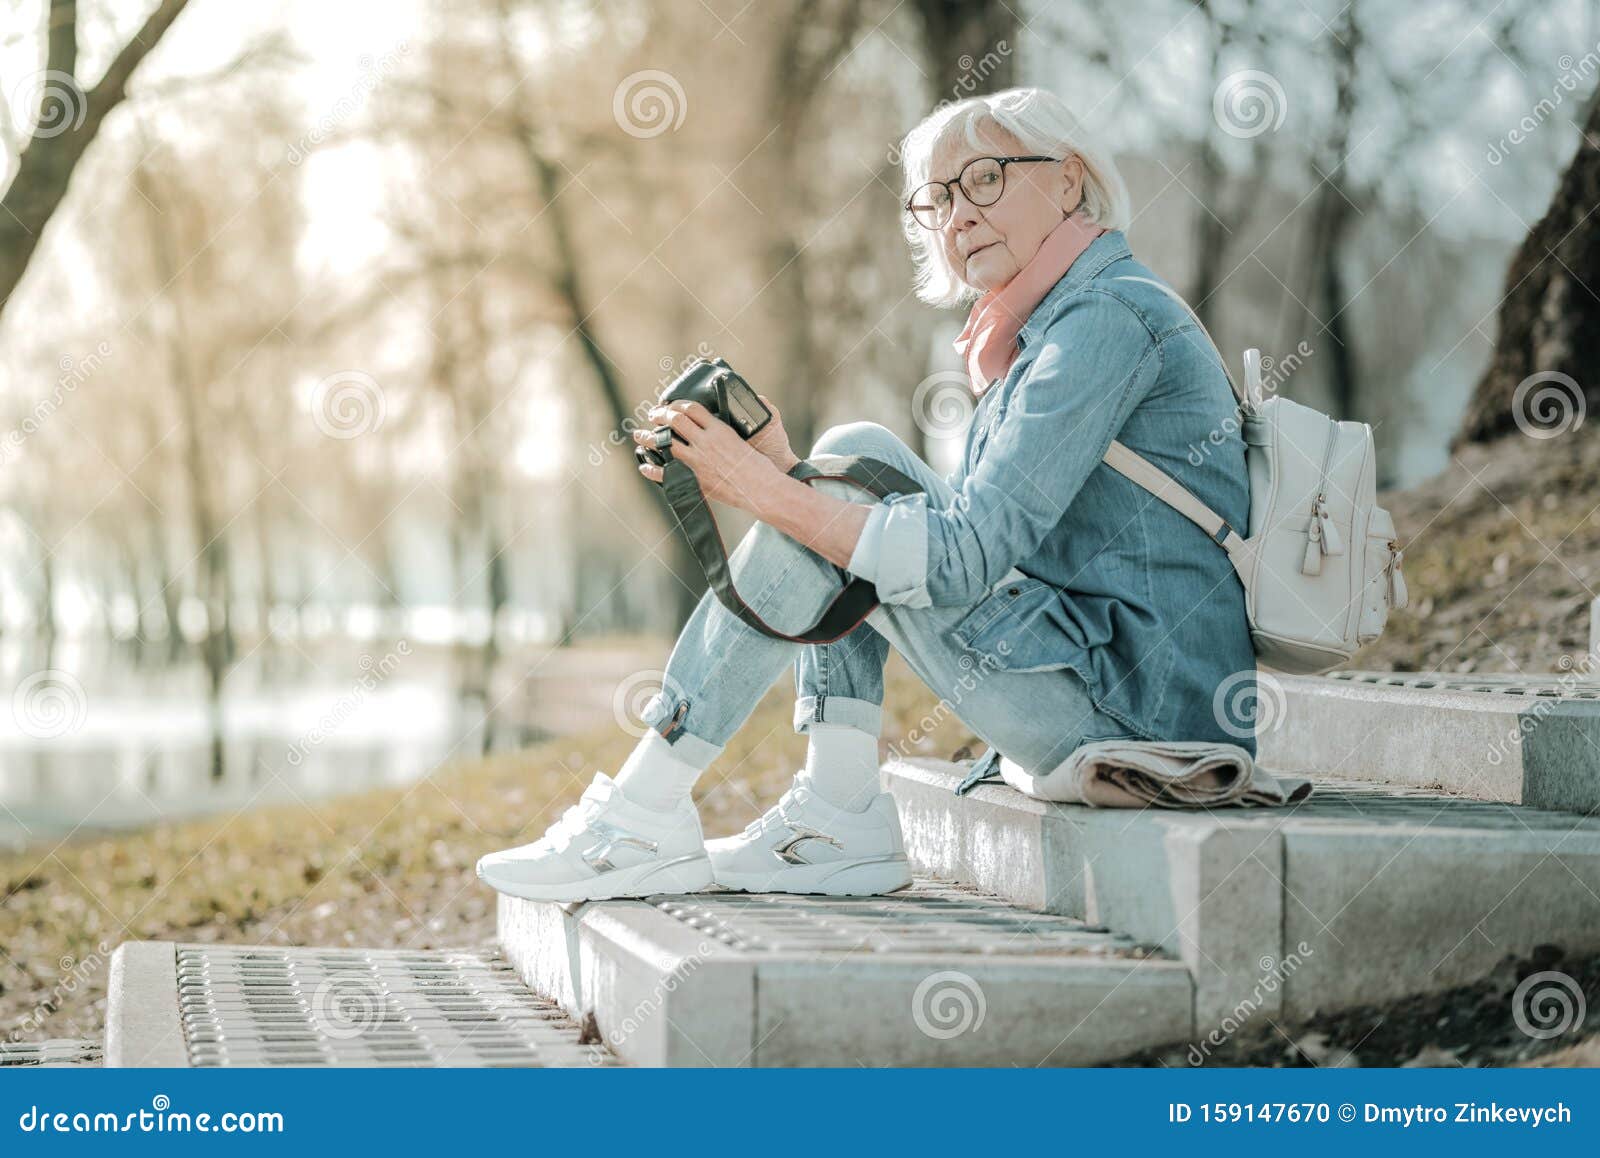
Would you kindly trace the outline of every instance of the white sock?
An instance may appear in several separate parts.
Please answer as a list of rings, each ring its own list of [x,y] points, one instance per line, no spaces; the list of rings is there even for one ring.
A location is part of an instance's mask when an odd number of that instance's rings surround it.
[[[814,723],[809,726],[806,769],[815,790],[821,798],[834,806],[854,812],[863,811],[880,792],[877,736],[846,725]]]
[[[646,732],[627,759],[615,779],[624,796],[635,803],[652,810],[671,811],[689,796],[695,783],[704,770],[705,766],[687,761],[655,730]]]

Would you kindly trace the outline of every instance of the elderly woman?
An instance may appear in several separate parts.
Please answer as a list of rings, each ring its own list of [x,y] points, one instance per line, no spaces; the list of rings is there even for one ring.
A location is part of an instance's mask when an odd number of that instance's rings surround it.
[[[911,881],[894,802],[880,787],[877,752],[885,662],[892,646],[973,732],[1029,773],[1047,772],[1080,744],[1107,739],[1252,741],[1220,718],[1218,688],[1254,677],[1243,590],[1223,550],[1192,523],[1100,461],[1114,438],[1169,472],[1233,525],[1246,525],[1249,483],[1228,380],[1216,352],[1181,300],[1128,251],[1129,198],[1111,159],[1091,146],[1060,99],[1040,89],[1016,89],[943,107],[905,139],[906,232],[917,261],[919,296],[937,306],[977,299],[957,344],[978,399],[960,467],[944,479],[885,428],[863,422],[828,429],[813,450],[885,460],[923,488],[878,502],[845,482],[801,483],[786,472],[798,461],[777,421],[748,443],[695,403],[651,413],[675,432],[674,454],[693,470],[705,494],[759,520],[732,556],[737,589],[767,623],[786,633],[805,630],[851,575],[873,582],[882,604],[856,629],[828,645],[799,645],[752,630],[707,593],[674,646],[661,692],[646,710],[649,731],[613,779],[603,774],[538,842],[485,856],[477,871],[495,889],[524,898],[561,902],[697,890],[713,883],[733,890],[865,895],[901,889]],[[796,669],[795,728],[809,737],[806,763],[780,801],[738,835],[705,843],[690,790],[783,669]]]

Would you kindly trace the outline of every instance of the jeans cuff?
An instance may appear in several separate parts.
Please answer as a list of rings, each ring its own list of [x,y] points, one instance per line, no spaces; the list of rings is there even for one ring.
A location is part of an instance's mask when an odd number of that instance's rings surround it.
[[[805,734],[813,723],[849,726],[875,736],[881,732],[882,706],[869,701],[847,697],[806,695],[798,698],[795,705],[794,726],[796,733]]]
[[[643,724],[660,734],[672,748],[674,755],[685,762],[705,768],[723,751],[723,745],[713,743],[688,731],[683,722],[690,705],[688,699],[671,696],[665,691],[652,698],[641,714]]]

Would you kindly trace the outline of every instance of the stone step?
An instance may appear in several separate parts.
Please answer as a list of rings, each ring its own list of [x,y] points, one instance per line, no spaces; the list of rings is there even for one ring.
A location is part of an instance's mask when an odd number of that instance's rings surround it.
[[[496,952],[467,949],[430,951],[259,947],[161,942],[126,942],[114,952],[109,981],[105,1066],[110,1067],[319,1066],[401,1067],[588,1066],[616,1064],[602,1046],[582,1043],[582,1030],[551,1002],[530,993]]]
[[[1464,799],[1430,791],[1322,781],[1308,802],[1290,809],[1218,809],[1209,813],[1103,810],[1034,801],[1003,785],[985,783],[963,798],[952,793],[968,766],[921,760],[886,765],[884,781],[896,798],[915,869],[980,888],[1023,906],[1106,925],[1179,958],[1193,973],[1198,1036],[1245,1013],[1293,1017],[1404,997],[1476,980],[1509,955],[1527,956],[1536,946],[1557,945],[1571,952],[1600,950],[1600,818]]]
[[[1068,917],[1028,912],[972,891],[923,880],[909,891],[878,898],[833,898],[710,892],[559,907],[500,897],[498,917],[502,951],[533,990],[553,997],[579,1021],[592,1016],[605,1043],[630,1064],[679,1066],[1095,1064],[1153,1045],[1189,1038],[1194,1000],[1188,971],[1161,951]]]
[[[1459,796],[1589,813],[1600,811],[1600,683],[1572,673],[1545,677],[1346,671],[1327,676],[1297,677],[1262,672],[1258,688],[1258,754],[1266,767],[1311,776],[1440,789]]]
[[[91,1068],[100,1066],[103,1052],[101,1042],[85,1039],[50,1039],[42,1041],[22,1042],[0,1042],[0,1067],[15,1066],[27,1066],[43,1068]]]

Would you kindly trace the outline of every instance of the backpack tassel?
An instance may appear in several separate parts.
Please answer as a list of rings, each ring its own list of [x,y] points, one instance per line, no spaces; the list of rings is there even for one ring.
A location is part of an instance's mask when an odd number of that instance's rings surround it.
[[[1320,524],[1323,553],[1329,556],[1344,555],[1344,545],[1324,499],[1319,497],[1315,510],[1316,518]]]
[[[1302,573],[1308,575],[1319,575],[1321,571],[1322,555],[1321,522],[1313,516],[1308,528],[1308,542],[1305,549],[1302,565]]]
[[[1323,556],[1343,555],[1344,549],[1342,539],[1332,519],[1323,496],[1319,495],[1313,501],[1311,518],[1308,527],[1308,539],[1302,563],[1302,574],[1317,575],[1321,573]]]
[[[1408,603],[1408,592],[1401,569],[1403,553],[1392,541],[1389,546],[1390,556],[1388,567],[1389,604],[1391,608],[1405,608]]]

